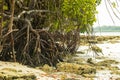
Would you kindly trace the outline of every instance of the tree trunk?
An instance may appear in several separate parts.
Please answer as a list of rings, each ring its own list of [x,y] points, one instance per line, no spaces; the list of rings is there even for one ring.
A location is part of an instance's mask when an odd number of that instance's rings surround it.
[[[0,39],[2,36],[2,29],[3,25],[2,27],[3,21],[3,0],[1,0],[0,3]]]
[[[3,49],[2,40],[2,34],[3,22],[3,2],[4,4],[3,0],[1,0],[0,3],[0,54]]]
[[[9,28],[8,32],[12,32],[13,22],[14,14],[14,10],[15,0],[11,0],[11,13],[10,22],[8,28]],[[13,33],[10,34],[11,40],[10,39],[11,43],[11,48],[13,56],[14,61],[16,62],[16,58],[14,48],[14,42]]]

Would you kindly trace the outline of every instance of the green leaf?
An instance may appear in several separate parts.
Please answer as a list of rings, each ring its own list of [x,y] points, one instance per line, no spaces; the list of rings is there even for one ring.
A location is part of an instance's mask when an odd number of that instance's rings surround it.
[[[4,10],[8,10],[8,6],[4,5],[3,8]]]
[[[117,3],[113,2],[112,3],[113,8],[116,8],[116,4]]]

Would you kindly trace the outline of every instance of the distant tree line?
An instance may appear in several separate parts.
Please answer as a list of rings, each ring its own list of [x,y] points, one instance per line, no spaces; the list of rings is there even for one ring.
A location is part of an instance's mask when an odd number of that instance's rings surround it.
[[[100,26],[93,28],[94,30],[94,32],[101,32],[99,31],[104,32],[120,32],[120,26]]]

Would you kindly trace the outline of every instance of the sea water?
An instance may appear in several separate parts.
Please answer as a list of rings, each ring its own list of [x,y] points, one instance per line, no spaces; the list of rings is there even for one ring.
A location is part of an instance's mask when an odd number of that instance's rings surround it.
[[[120,32],[93,32],[93,35],[100,36],[120,36]]]
[[[107,43],[95,44],[102,49],[104,55],[103,56],[103,57],[107,57],[108,59],[112,59],[117,61],[120,62],[120,41],[119,39],[117,43],[109,43],[105,42]],[[112,72],[108,70],[104,70],[102,71],[97,71],[96,76],[97,77],[93,80],[110,80],[111,77],[120,77],[120,75],[114,75],[110,73]],[[87,55],[85,54],[80,54],[79,56],[83,58],[86,58],[87,59],[91,57],[93,58],[97,57],[93,54],[95,53],[91,51],[88,52],[86,50],[88,50],[89,46],[81,46],[78,48],[78,52],[81,51],[85,50],[87,52]],[[120,32],[97,32],[95,33],[94,31],[93,35],[98,36],[120,36]],[[120,64],[116,65],[120,68]],[[97,62],[97,59],[96,60]]]

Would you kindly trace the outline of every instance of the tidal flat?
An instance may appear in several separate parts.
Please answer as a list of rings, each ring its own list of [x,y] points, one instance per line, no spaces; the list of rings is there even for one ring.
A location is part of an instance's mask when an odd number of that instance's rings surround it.
[[[96,43],[89,43],[91,44],[95,44],[94,46],[90,47],[91,45],[90,46],[87,42],[81,43],[81,44],[76,53],[77,54],[70,55],[66,55],[65,59],[64,57],[64,62],[60,62],[55,66],[57,67],[50,66],[46,64],[42,66],[38,66],[35,68],[31,68],[27,66],[24,66],[18,63],[8,62],[0,62],[0,79],[8,80],[42,80],[40,79],[45,80],[66,80],[120,80],[120,37],[118,36],[110,36],[103,37],[97,36],[95,39],[95,41],[94,40],[90,42],[94,42]],[[83,39],[85,40],[84,37]]]

